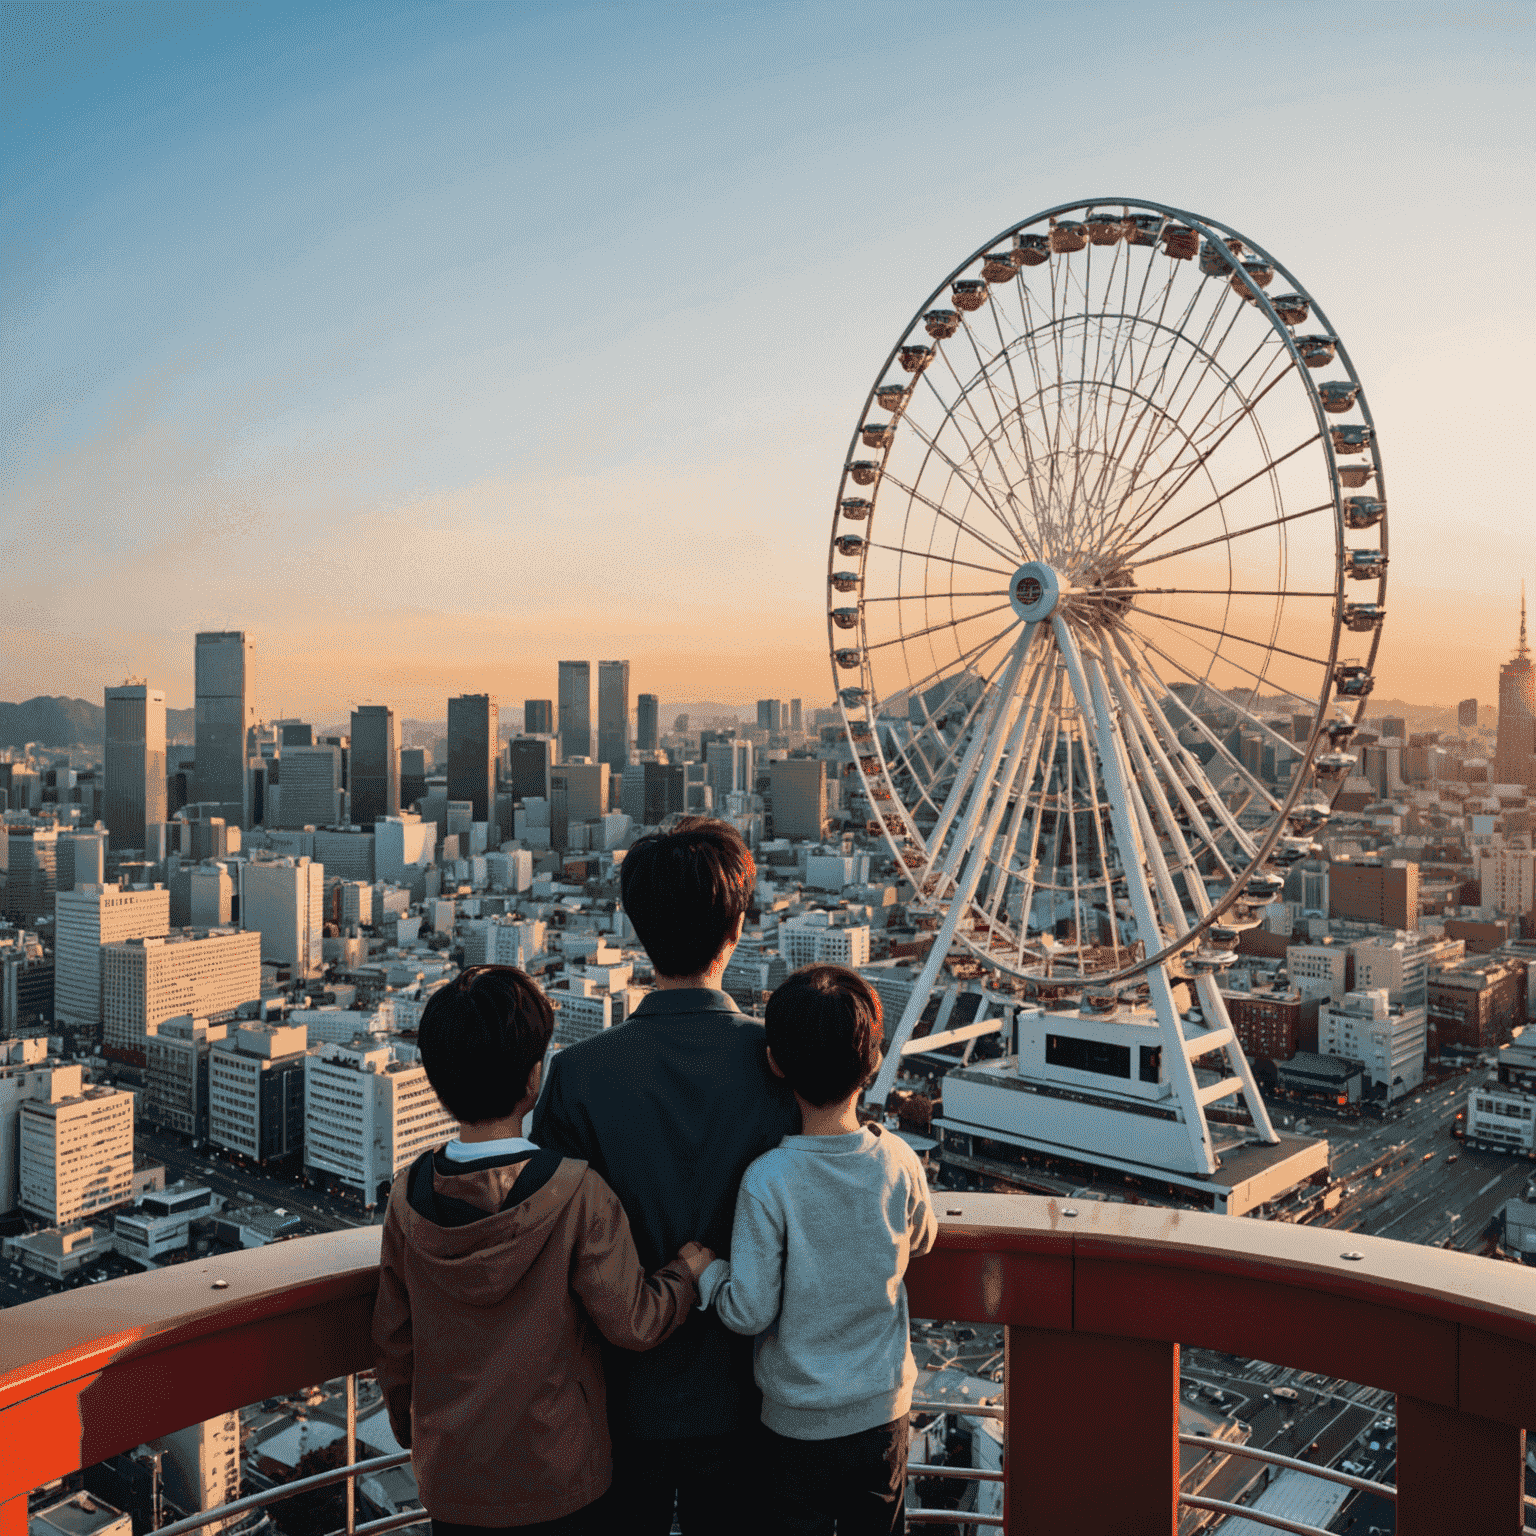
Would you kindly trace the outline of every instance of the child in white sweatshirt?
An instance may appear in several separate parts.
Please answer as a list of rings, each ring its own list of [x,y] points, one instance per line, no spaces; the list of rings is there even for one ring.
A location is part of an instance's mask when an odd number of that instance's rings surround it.
[[[749,1165],[737,1199],[729,1261],[716,1260],[700,1279],[700,1306],[713,1305],[727,1328],[757,1337],[754,1375],[763,1394],[767,1479],[765,1529],[805,1536],[884,1536],[905,1530],[904,1504],[910,1405],[915,1377],[903,1276],[909,1259],[930,1250],[938,1228],[918,1156],[897,1136],[857,1120],[857,1101],[879,1066],[883,1036],[880,1001],[863,977],[841,966],[817,965],[793,974],[772,995],[765,1014],[769,1064],[794,1089],[804,1127]]]

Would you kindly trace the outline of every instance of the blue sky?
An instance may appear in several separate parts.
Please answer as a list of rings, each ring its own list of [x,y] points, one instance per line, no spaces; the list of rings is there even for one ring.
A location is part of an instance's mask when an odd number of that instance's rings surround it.
[[[1384,692],[1439,699],[1492,691],[1521,573],[1536,579],[1536,511],[1520,446],[1531,437],[1531,5],[1105,4],[1057,5],[5,4],[1,533],[15,606],[0,618],[0,697],[82,693],[140,672],[188,703],[194,630],[242,626],[257,635],[262,707],[323,714],[355,696],[394,699],[410,714],[465,688],[548,696],[559,655],[631,655],[637,686],[674,698],[827,693],[822,597],[827,525],[847,436],[874,371],[919,302],[967,250],[1038,208],[1076,196],[1135,193],[1217,215],[1278,252],[1327,306],[1365,376],[1393,480],[1393,604],[1381,669]]]

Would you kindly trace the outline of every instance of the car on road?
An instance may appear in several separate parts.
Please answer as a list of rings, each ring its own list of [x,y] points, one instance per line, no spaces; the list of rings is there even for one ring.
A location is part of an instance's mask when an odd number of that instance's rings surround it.
[[[1285,1386],[1281,1386],[1273,1389],[1273,1396],[1292,1401],[1298,1400],[1299,1394],[1296,1389]]]
[[[1427,1162],[1433,1159],[1436,1154],[1432,1151],[1424,1153],[1419,1162]]]
[[[1459,1153],[1452,1153],[1446,1156],[1445,1161],[1447,1165],[1455,1163],[1459,1160]]]

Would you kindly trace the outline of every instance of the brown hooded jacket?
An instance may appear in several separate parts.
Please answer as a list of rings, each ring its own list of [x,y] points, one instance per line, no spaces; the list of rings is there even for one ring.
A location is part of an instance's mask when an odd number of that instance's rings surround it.
[[[687,1318],[697,1292],[688,1267],[675,1259],[647,1278],[638,1259],[626,1215],[609,1186],[583,1162],[542,1150],[530,1156],[453,1163],[440,1152],[426,1153],[393,1181],[383,1233],[380,1285],[372,1323],[377,1372],[396,1439],[409,1449],[424,1506],[438,1520],[492,1528],[548,1521],[586,1506],[608,1489],[612,1473],[599,1336],[627,1350],[649,1350]]]

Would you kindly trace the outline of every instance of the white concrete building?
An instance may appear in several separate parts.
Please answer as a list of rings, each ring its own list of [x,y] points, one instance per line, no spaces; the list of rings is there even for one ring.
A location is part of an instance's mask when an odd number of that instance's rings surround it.
[[[570,988],[553,990],[547,994],[555,1011],[554,1043],[565,1046],[590,1037],[610,1027],[613,1021],[613,1000],[606,991],[599,991],[593,983],[584,988],[580,981],[573,979]]]
[[[263,1163],[298,1153],[302,1146],[305,1109],[303,1065],[308,1047],[307,1028],[302,1024],[242,1024],[209,1049],[209,1140],[215,1145]]]
[[[48,1097],[36,1096],[22,1101],[20,1108],[20,1207],[55,1226],[68,1225],[131,1199],[133,1164],[133,1094],[110,1087],[81,1086],[78,1067],[57,1069],[49,1076]]]
[[[870,927],[866,924],[836,925],[832,912],[818,911],[787,919],[779,928],[779,951],[791,972],[814,963],[829,963],[855,968],[868,964],[870,957]]]
[[[423,1068],[408,1058],[416,1054],[403,1042],[371,1044],[326,1044],[305,1058],[305,1165],[312,1177],[332,1177],[358,1192],[367,1206],[376,1202],[384,1185],[425,1150],[439,1146],[457,1134],[457,1124],[437,1099]]]
[[[322,967],[325,866],[314,860],[302,857],[250,862],[241,866],[241,927],[261,935],[261,960],[291,967],[295,978],[317,975]]]
[[[167,933],[170,927],[170,894],[162,885],[146,890],[124,889],[115,884],[80,886],[73,890],[59,892],[56,901],[55,962],[55,1019],[63,1025],[94,1030],[102,1023],[102,946]]]
[[[1528,914],[1536,910],[1536,850],[1505,846],[1476,849],[1475,868],[1481,887],[1481,904],[1511,916]]]
[[[233,912],[234,882],[227,868],[223,864],[208,862],[187,870],[189,925],[195,927],[226,927],[230,925]]]
[[[47,1056],[48,1041],[43,1036],[0,1040],[0,1215],[17,1210],[19,1202],[19,1129],[22,1102],[35,1097],[50,1099],[57,1090],[61,1096],[80,1092],[82,1069],[77,1065],[64,1067]],[[68,1074],[66,1083],[55,1089],[52,1079],[57,1072]]]
[[[1416,1089],[1423,1081],[1427,1034],[1427,1013],[1424,1007],[1409,1008],[1390,1002],[1387,990],[1380,988],[1368,990],[1358,989],[1348,992],[1340,1004],[1325,1003],[1320,1006],[1318,1020],[1319,1053],[1364,1062],[1371,1081],[1386,1088],[1388,1101],[1399,1099]]]
[[[112,1236],[105,1224],[97,1226],[79,1225],[65,1230],[55,1227],[45,1228],[29,1234],[0,1239],[0,1260],[13,1263],[53,1280],[60,1280],[92,1261],[112,1251]]]
[[[340,884],[340,918],[343,928],[354,926],[373,926],[374,890],[371,884],[353,880],[343,880]]]
[[[228,929],[136,939],[103,947],[103,1046],[143,1064],[147,1040],[165,1020],[181,1016],[200,1018],[230,1012],[261,997],[260,936]]]
[[[1437,939],[1416,933],[1399,932],[1356,940],[1352,946],[1355,967],[1354,989],[1358,991],[1385,989],[1391,1001],[1410,1009],[1427,1007],[1427,982],[1430,965],[1449,965],[1465,957],[1465,942],[1460,940]]]
[[[1292,985],[1296,987],[1304,1001],[1319,1000],[1341,1004],[1347,989],[1347,973],[1350,955],[1348,946],[1327,944],[1289,945],[1286,951],[1286,968]]]
[[[1476,1147],[1529,1155],[1536,1154],[1536,1098],[1518,1087],[1502,1085],[1494,1077],[1470,1090],[1467,1102],[1466,1137],[1468,1143]]]
[[[241,1469],[240,1465],[241,1425],[238,1411],[232,1411],[161,1437],[151,1444],[166,1453],[163,1468],[166,1492],[177,1507],[194,1513],[213,1509],[240,1498]],[[212,1523],[202,1529],[215,1534],[240,1523],[241,1515]]]
[[[526,921],[510,917],[474,919],[463,925],[464,965],[503,964],[526,968],[532,959],[543,952],[546,935],[546,925],[542,920]]]

